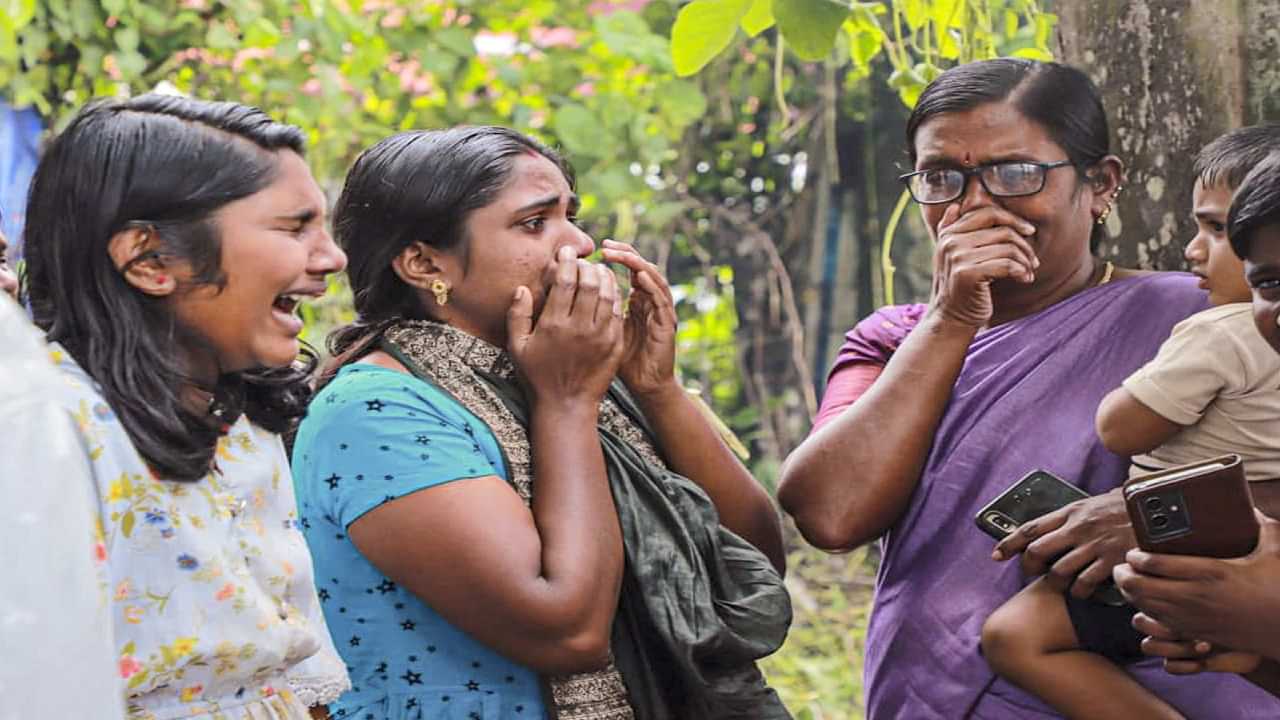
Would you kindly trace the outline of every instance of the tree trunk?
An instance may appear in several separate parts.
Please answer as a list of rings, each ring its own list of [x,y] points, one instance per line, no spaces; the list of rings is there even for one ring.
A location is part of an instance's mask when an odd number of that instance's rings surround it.
[[[1085,69],[1099,86],[1111,125],[1112,151],[1127,164],[1125,189],[1109,219],[1101,254],[1124,265],[1167,270],[1185,268],[1181,250],[1195,232],[1190,209],[1194,157],[1202,146],[1230,128],[1280,118],[1280,35],[1280,0],[1075,0],[1059,3],[1059,60]]]

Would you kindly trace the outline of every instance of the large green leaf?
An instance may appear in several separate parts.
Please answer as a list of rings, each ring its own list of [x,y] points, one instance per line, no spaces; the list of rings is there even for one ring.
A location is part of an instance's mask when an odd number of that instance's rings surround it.
[[[881,50],[883,46],[883,36],[879,29],[870,30],[864,27],[860,27],[855,31],[851,32],[849,45],[851,57],[857,67],[864,70],[869,69],[869,63]]]
[[[851,12],[850,4],[841,0],[774,0],[773,10],[780,31],[788,46],[803,60],[812,61],[822,60],[830,54],[841,26]]]
[[[751,37],[755,37],[775,24],[776,20],[773,14],[773,0],[753,0],[747,12],[741,20],[741,28]]]
[[[694,0],[679,11],[672,30],[671,53],[675,71],[680,76],[692,75],[700,70],[713,58],[725,49],[732,40],[742,19],[748,11],[751,0]]]
[[[553,122],[553,127],[561,143],[573,154],[594,157],[598,157],[611,151],[607,130],[589,110],[580,104],[569,103],[562,106],[556,111]]]

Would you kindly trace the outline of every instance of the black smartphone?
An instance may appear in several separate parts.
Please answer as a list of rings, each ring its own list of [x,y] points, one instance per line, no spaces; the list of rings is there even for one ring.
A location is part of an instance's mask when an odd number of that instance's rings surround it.
[[[1073,502],[1090,497],[1087,493],[1045,470],[1033,470],[1006,491],[982,508],[974,518],[979,528],[997,540],[1002,540],[1014,531],[1021,524],[1049,513]]]
[[[998,541],[1002,540],[1024,523],[1047,514],[1071,503],[1090,497],[1086,492],[1045,470],[1034,470],[1026,475],[1002,494],[982,508],[974,518],[978,527]],[[1115,606],[1124,605],[1124,599],[1109,579],[1095,590],[1090,599],[1100,603]]]

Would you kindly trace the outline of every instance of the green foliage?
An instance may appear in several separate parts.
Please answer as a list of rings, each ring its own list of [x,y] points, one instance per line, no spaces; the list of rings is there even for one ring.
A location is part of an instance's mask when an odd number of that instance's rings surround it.
[[[1041,11],[1035,0],[884,0],[880,2],[850,2],[846,0],[694,0],[682,8],[671,37],[676,72],[683,75],[695,74],[730,45],[739,27],[751,38],[776,23],[783,42],[803,61],[817,61],[829,58],[843,33],[847,47],[847,60],[852,62],[860,78],[869,75],[871,61],[883,53],[894,70],[890,82],[907,105],[912,107],[922,88],[949,64],[1007,55],[1040,60],[1052,60],[1049,44],[1057,16]]]
[[[752,5],[751,0],[696,0],[681,9],[672,28],[672,56],[677,75],[686,76],[698,72],[713,58],[724,50],[734,38],[738,24],[746,16]]]
[[[253,104],[307,131],[310,163],[324,186],[333,191],[358,151],[398,130],[489,123],[511,126],[564,149],[577,168],[584,219],[593,235],[634,242],[651,258],[661,258],[678,300],[680,373],[753,449],[786,445],[754,442],[772,432],[764,417],[800,394],[796,387],[747,386],[745,341],[761,328],[744,327],[736,309],[769,305],[768,318],[780,315],[775,268],[760,269],[760,243],[773,241],[810,206],[796,200],[812,189],[820,159],[808,129],[836,113],[863,114],[868,78],[889,74],[896,95],[910,105],[926,82],[950,64],[1003,54],[1045,58],[1054,21],[1031,0],[695,0],[687,3],[632,0],[13,0],[0,0],[0,90],[17,106],[35,106],[58,128],[89,98],[165,88],[208,99],[231,99]],[[788,583],[797,596],[797,620],[788,645],[765,664],[769,677],[799,718],[860,718],[861,648],[871,564],[794,550]],[[320,347],[328,330],[353,319],[346,278],[335,278],[325,299],[304,307],[305,340]],[[757,451],[752,469],[771,488],[781,457]],[[840,98],[819,92],[818,80],[826,72],[839,79]],[[760,352],[768,361],[789,354],[784,340]]]
[[[808,546],[793,534],[789,556],[787,584],[792,596],[795,616],[784,650],[763,661],[762,668],[771,685],[778,691],[797,720],[859,720],[864,717],[862,680],[865,634],[876,567],[865,547],[849,555],[830,556]]]
[[[884,0],[877,2],[826,0],[693,0],[681,10],[681,19],[672,32],[672,50],[679,74],[695,74],[729,46],[739,26],[752,38],[767,28],[775,17],[782,49],[784,43],[803,61],[828,60],[853,66],[846,82],[856,82],[870,77],[874,60],[883,56],[893,70],[887,81],[907,107],[913,107],[925,86],[950,65],[1006,55],[1044,61],[1053,60],[1049,45],[1057,16],[1040,10],[1035,0]],[[889,257],[894,234],[909,197],[904,189],[883,237],[881,269],[886,302],[894,303],[894,267]],[[779,104],[787,111],[780,75],[774,79]],[[833,59],[833,49],[843,46]]]
[[[780,32],[790,48],[803,60],[814,61],[822,60],[831,53],[842,24],[849,14],[849,6],[838,0],[774,0],[773,10]]]

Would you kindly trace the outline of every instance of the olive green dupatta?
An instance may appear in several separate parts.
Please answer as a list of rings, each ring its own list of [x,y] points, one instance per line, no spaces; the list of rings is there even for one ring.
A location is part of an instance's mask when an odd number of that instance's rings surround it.
[[[693,482],[668,470],[655,447],[644,418],[621,384],[616,382],[601,403],[598,431],[623,538],[626,564],[612,635],[613,664],[599,671],[549,679],[549,709],[558,720],[732,720],[781,720],[791,717],[772,689],[768,688],[754,662],[780,648],[791,621],[791,603],[780,576],[761,552],[721,525],[711,499]],[[382,347],[418,377],[444,390],[489,427],[504,454],[509,482],[528,506],[534,491],[531,449],[528,438],[528,409],[506,352],[446,325],[427,321],[403,321],[386,331]]]

